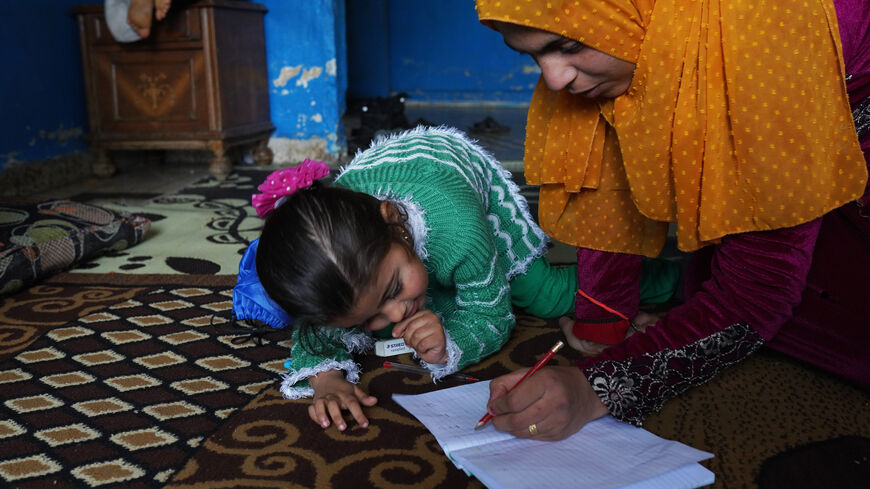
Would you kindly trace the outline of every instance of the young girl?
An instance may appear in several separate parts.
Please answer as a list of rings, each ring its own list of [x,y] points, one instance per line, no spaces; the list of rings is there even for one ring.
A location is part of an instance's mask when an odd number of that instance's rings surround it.
[[[261,217],[269,213],[256,249],[256,272],[271,301],[294,319],[292,363],[280,389],[287,398],[314,397],[309,413],[313,421],[327,428],[332,420],[342,431],[346,426],[340,410],[347,409],[361,426],[368,426],[360,404],[371,407],[377,400],[357,387],[359,368],[350,355],[370,349],[376,336],[403,338],[435,380],[477,362],[504,346],[515,323],[513,304],[540,318],[559,317],[572,311],[577,282],[575,267],[552,268],[543,256],[548,238],[536,224],[508,171],[460,132],[445,128],[419,128],[376,142],[343,169],[330,187],[311,183],[329,173],[325,165],[307,161],[298,167],[279,171],[269,176],[252,200]]]

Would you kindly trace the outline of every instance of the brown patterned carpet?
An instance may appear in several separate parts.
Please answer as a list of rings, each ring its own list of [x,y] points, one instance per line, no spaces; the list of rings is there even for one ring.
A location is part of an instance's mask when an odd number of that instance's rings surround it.
[[[392,393],[419,393],[449,385],[381,368],[379,356],[360,357],[363,387],[379,398],[378,405],[366,411],[371,423],[368,429],[322,430],[307,418],[307,401],[283,400],[277,390],[278,376],[289,349],[284,332],[268,333],[262,346],[234,343],[224,330],[231,305],[232,275],[153,275],[64,273],[0,301],[0,488],[75,488],[98,487],[149,488],[481,488],[479,481],[454,468],[425,428],[390,399]],[[714,453],[716,458],[702,463],[716,473],[715,488],[867,488],[870,475],[870,395],[833,377],[770,352],[761,352],[723,375],[667,404],[662,412],[649,418],[645,427],[655,433]],[[500,353],[467,371],[480,378],[489,378],[530,364],[559,337],[555,329],[543,320],[521,315],[511,341]],[[553,363],[569,366],[573,352],[561,352]]]

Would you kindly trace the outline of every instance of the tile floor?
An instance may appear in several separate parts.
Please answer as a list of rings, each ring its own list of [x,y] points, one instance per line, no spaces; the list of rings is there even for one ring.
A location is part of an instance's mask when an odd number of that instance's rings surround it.
[[[527,108],[523,107],[499,107],[491,106],[469,107],[433,107],[409,105],[405,110],[408,120],[412,123],[419,119],[423,119],[433,124],[442,124],[458,128],[466,132],[471,138],[476,140],[507,168],[512,171],[522,171],[522,166]],[[503,131],[474,131],[475,125],[487,120],[488,118],[507,129]]]
[[[44,198],[73,198],[78,195],[101,193],[108,193],[115,194],[127,192],[158,194],[171,194],[202,178],[209,176],[207,164],[202,165],[188,164],[181,165],[169,164],[134,164],[119,167],[118,172],[110,178],[88,177],[81,181],[65,186],[41,192],[37,197]]]
[[[409,121],[425,120],[435,124],[442,124],[458,128],[467,132],[512,171],[521,171],[526,109],[521,107],[513,108],[460,106],[456,107],[407,106],[406,115]],[[91,177],[70,185],[41,192],[37,197],[66,198],[85,193],[114,193],[128,191],[140,193],[172,193],[201,178],[208,176],[207,164],[186,162],[147,163],[145,158],[124,158],[116,165],[120,168],[114,177],[106,179]],[[476,133],[470,130],[474,125],[489,117],[508,129],[504,132]]]

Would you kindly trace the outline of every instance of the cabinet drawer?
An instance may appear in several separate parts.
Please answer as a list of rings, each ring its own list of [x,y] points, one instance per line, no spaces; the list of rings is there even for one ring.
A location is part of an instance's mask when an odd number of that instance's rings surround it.
[[[102,132],[106,135],[110,133],[130,133],[142,138],[183,138],[190,135],[180,133],[200,132],[209,130],[209,110],[203,54],[201,50],[173,50],[164,52],[138,51],[106,51],[92,54],[96,110]]]
[[[173,42],[179,42],[202,41],[202,28],[199,14],[200,10],[195,8],[176,12],[161,21],[152,21],[152,33],[148,38],[132,43],[120,44],[116,42],[109,30],[101,11],[87,14],[84,18],[86,39],[95,48],[111,48],[115,49],[122,47],[133,49],[144,48],[162,43]]]

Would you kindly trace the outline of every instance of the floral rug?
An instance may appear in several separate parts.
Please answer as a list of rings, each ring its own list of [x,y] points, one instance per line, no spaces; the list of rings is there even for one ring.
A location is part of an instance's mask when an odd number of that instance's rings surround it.
[[[454,385],[382,368],[380,356],[359,356],[362,386],[380,399],[377,405],[367,409],[370,427],[323,430],[308,419],[307,402],[282,399],[277,389],[289,349],[285,330],[266,333],[261,344],[230,331],[231,294],[240,253],[260,230],[249,204],[250,193],[266,172],[251,170],[232,175],[224,185],[205,179],[175,195],[151,197],[144,206],[158,232],[124,253],[103,258],[0,299],[0,488],[146,488],[179,489],[244,488],[482,488],[480,481],[455,468],[429,432],[390,398],[393,393],[421,393]],[[715,488],[867,487],[870,439],[870,395],[829,375],[764,350],[708,382],[667,403],[661,412],[648,418],[644,427],[655,433],[716,454],[704,464],[716,474]],[[498,353],[466,371],[484,380],[531,364],[561,336],[548,321],[520,314],[509,343]],[[551,363],[568,366],[577,358],[575,352],[562,350]],[[406,353],[397,360],[412,362]]]

